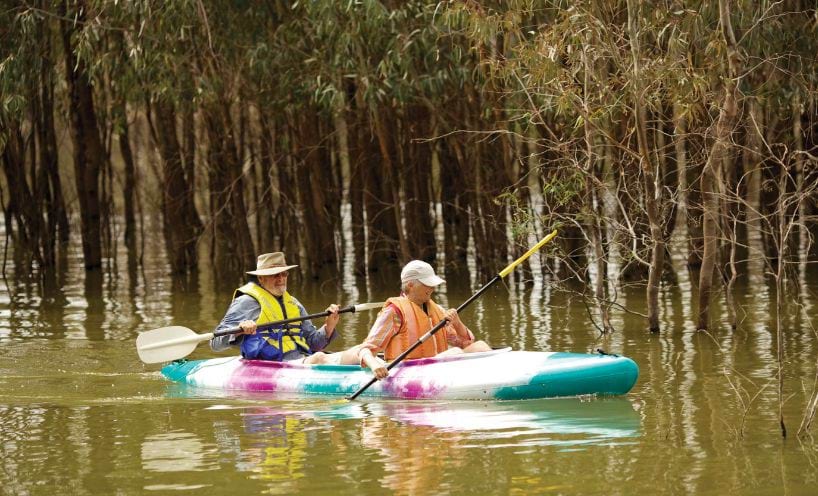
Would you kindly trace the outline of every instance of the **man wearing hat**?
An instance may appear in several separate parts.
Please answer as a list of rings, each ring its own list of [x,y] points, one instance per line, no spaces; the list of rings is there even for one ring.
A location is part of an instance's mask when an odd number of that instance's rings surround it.
[[[242,334],[215,337],[211,341],[211,348],[215,351],[227,350],[231,344],[240,346],[243,358],[279,361],[301,360],[305,363],[323,363],[327,356],[319,351],[325,348],[334,337],[334,330],[340,318],[337,304],[330,305],[327,309],[330,313],[321,329],[316,329],[310,320],[290,323],[274,329],[256,332],[258,325],[308,314],[302,304],[287,292],[288,271],[298,265],[288,265],[282,252],[262,254],[257,258],[257,270],[246,272],[256,277],[257,281],[251,281],[236,290],[229,308],[216,330],[239,326],[243,329]]]
[[[410,347],[441,320],[446,319],[449,323],[443,328],[411,352],[406,358],[410,359],[432,357],[443,353],[450,354],[468,352],[491,351],[490,346],[482,341],[476,341],[473,334],[460,319],[456,309],[445,310],[430,299],[436,288],[445,281],[435,274],[434,270],[428,263],[418,260],[413,260],[404,266],[401,273],[402,294],[387,301],[366,339],[363,343],[343,352],[341,363],[360,363],[368,366],[380,380],[389,374],[384,362],[372,354],[383,350],[386,361],[391,361]]]

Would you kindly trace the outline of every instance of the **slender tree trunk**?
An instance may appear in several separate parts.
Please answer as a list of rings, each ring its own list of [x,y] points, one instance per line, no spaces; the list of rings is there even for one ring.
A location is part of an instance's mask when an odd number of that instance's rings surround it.
[[[300,222],[297,214],[301,209],[297,190],[294,186],[296,182],[296,159],[293,149],[294,144],[298,138],[296,134],[296,128],[291,116],[287,116],[287,121],[282,130],[283,135],[281,151],[283,156],[277,163],[276,171],[278,175],[277,180],[277,189],[273,192],[274,202],[277,201],[274,233],[278,240],[278,249],[282,250],[293,258],[297,256],[303,235],[300,229]],[[286,148],[283,143],[287,143]]]
[[[597,165],[600,159],[600,155],[597,151],[597,140],[594,128],[589,119],[591,113],[588,101],[592,88],[592,84],[596,71],[594,63],[590,58],[585,48],[582,52],[584,71],[584,90],[583,111],[586,117],[584,121],[584,130],[587,161],[585,168],[585,209],[588,213],[587,229],[594,256],[596,277],[593,284],[594,290],[594,298],[601,321],[600,331],[604,334],[614,331],[610,321],[607,285],[607,264],[608,258],[605,252],[604,234],[601,220],[603,216],[602,212],[603,206],[598,194]],[[590,45],[593,41],[586,38],[586,45]]]
[[[162,160],[162,212],[164,240],[172,274],[182,276],[186,276],[195,272],[198,267],[197,243],[202,230],[201,222],[193,200],[193,193],[195,189],[195,180],[189,167],[183,159],[184,155],[177,136],[177,118],[172,103],[156,102],[151,113],[155,135]]]
[[[399,227],[396,222],[400,213],[394,211],[399,207],[395,203],[396,198],[389,167],[385,171],[382,163],[384,151],[381,140],[372,134],[369,128],[362,127],[359,133],[360,145],[365,162],[362,166],[364,174],[363,181],[365,185],[364,200],[368,237],[367,253],[368,253],[367,269],[370,273],[383,270],[398,263],[409,261],[398,259],[401,253]],[[367,121],[371,116],[367,107],[360,105],[361,111],[366,117]]]
[[[39,108],[38,118],[40,134],[40,165],[44,176],[40,182],[40,186],[46,199],[47,225],[48,238],[46,242],[50,248],[46,251],[53,252],[57,240],[62,241],[61,245],[68,241],[70,232],[67,210],[62,189],[62,184],[59,174],[58,146],[54,124],[54,103],[53,94],[55,81],[50,72],[44,70],[40,75]],[[46,53],[52,54],[51,46],[49,41]]]
[[[224,102],[220,102],[204,110],[203,115],[209,143],[208,156],[211,217],[214,229],[214,242],[212,254],[215,284],[217,288],[222,289],[233,287],[244,279],[244,272],[254,267],[255,257],[254,249],[247,220],[247,210],[244,201],[244,181],[242,175],[242,169],[236,144],[234,127],[228,113],[228,105]]]
[[[25,141],[20,126],[15,125],[7,130],[8,141],[2,153],[2,168],[5,175],[10,196],[14,201],[10,217],[16,221],[17,231],[17,243],[20,254],[26,254],[24,265],[29,268],[33,260],[42,265],[40,239],[42,230],[42,221],[34,195],[26,178]],[[7,224],[6,228],[11,230],[11,225]],[[26,273],[25,269],[21,268],[21,273]]]
[[[677,182],[678,186],[677,205],[676,213],[677,217],[677,225],[682,224],[686,218],[688,214],[688,190],[689,186],[687,172],[687,119],[684,115],[682,106],[677,103],[673,103],[673,123],[674,127],[673,136],[673,140],[677,173]]]
[[[123,104],[123,117],[119,133],[119,146],[123,160],[124,172],[124,183],[122,192],[124,204],[124,217],[125,223],[124,240],[129,253],[135,250],[136,246],[136,228],[135,205],[135,195],[137,186],[136,179],[136,168],[133,153],[130,142],[130,134],[128,121],[127,110]]]
[[[350,177],[349,194],[351,214],[351,227],[352,245],[355,258],[354,272],[357,277],[365,277],[367,269],[367,237],[371,236],[364,218],[365,212],[366,180],[367,175],[365,169],[366,164],[364,157],[366,150],[364,143],[365,121],[358,118],[351,120],[353,124],[350,128]],[[350,113],[351,116],[359,115],[359,113]]]
[[[738,110],[736,78],[740,70],[740,60],[730,18],[730,7],[729,0],[719,0],[719,13],[721,34],[727,46],[727,72],[722,79],[724,99],[714,130],[714,142],[704,168],[701,180],[701,188],[703,200],[703,229],[704,247],[699,282],[699,306],[697,329],[704,330],[709,329],[709,313],[713,274],[718,254],[720,221],[718,193],[720,189],[721,174],[720,169],[731,148],[731,134],[734,128]]]
[[[297,117],[299,125],[299,139],[293,141],[294,153],[298,159],[297,188],[305,221],[302,226],[310,277],[317,279],[321,277],[321,269],[336,266],[335,233],[338,227],[339,215],[337,210],[340,197],[330,166],[326,147],[322,143],[322,134],[313,114],[303,114]]]
[[[276,148],[275,137],[276,130],[273,123],[262,113],[259,120],[260,128],[258,167],[258,202],[256,215],[257,219],[258,243],[260,252],[268,252],[273,251],[274,239],[273,225],[274,205],[272,192],[274,187],[275,171],[276,164],[275,159],[275,152]]]
[[[778,201],[776,205],[776,236],[778,256],[776,263],[775,281],[776,299],[776,311],[775,327],[776,345],[778,414],[779,425],[783,438],[787,438],[787,430],[783,411],[785,399],[784,394],[784,351],[783,316],[786,310],[785,294],[786,290],[785,280],[790,228],[789,221],[794,213],[790,211],[787,205],[791,194],[788,190],[788,184],[790,183],[789,172],[783,164],[780,168],[778,184]]]
[[[82,241],[85,269],[94,270],[101,268],[102,254],[100,217],[101,213],[100,194],[100,173],[103,167],[104,151],[99,133],[93,99],[93,92],[84,59],[75,57],[72,40],[79,26],[84,26],[87,7],[83,0],[72,2],[67,0],[62,5],[61,32],[65,59],[66,79],[68,84],[69,106],[69,116],[77,192],[80,206]]]
[[[464,178],[468,175],[465,169],[465,160],[458,136],[452,136],[443,140],[439,149],[439,154],[441,165],[441,191],[442,213],[444,232],[444,253],[450,271],[458,277],[464,277],[467,265],[467,250],[470,231],[468,198],[469,193],[466,189]]]
[[[797,216],[799,250],[803,253],[807,249],[809,234],[807,227],[808,222],[806,209],[807,201],[800,200],[803,193],[805,182],[804,134],[802,121],[803,107],[800,92],[796,91],[792,97],[792,105],[793,159],[795,163],[796,187],[796,194],[799,199],[798,203]]]
[[[390,197],[391,205],[385,206],[393,215],[399,250],[399,259],[404,263],[408,262],[412,257],[411,251],[402,224],[402,211],[400,199],[400,180],[393,162],[393,158],[381,113],[376,110],[371,113],[371,117],[382,160],[382,165],[380,169],[387,183],[386,187]]]
[[[427,126],[429,122],[429,118],[425,111],[418,107],[413,107],[406,113],[408,129],[405,139],[402,144],[408,153],[408,160],[401,164],[400,169],[405,180],[405,220],[409,249],[413,258],[421,259],[432,263],[436,257],[436,246],[434,234],[434,223],[431,214],[432,205],[431,196],[431,182],[432,178],[431,159],[431,144],[415,141],[428,136]]]
[[[763,164],[761,151],[763,137],[764,119],[762,109],[757,99],[752,98],[748,100],[748,121],[746,138],[747,142],[743,155],[744,170],[747,177],[746,194],[746,215],[747,235],[749,240],[761,239],[761,219],[762,215],[761,208],[762,172]],[[748,241],[748,245],[753,244]]]
[[[651,332],[659,332],[659,297],[661,277],[664,266],[665,243],[662,222],[660,216],[661,188],[660,177],[657,173],[657,167],[653,162],[652,152],[648,148],[646,111],[642,94],[641,69],[639,37],[639,21],[636,0],[628,0],[628,28],[634,67],[634,90],[633,94],[635,125],[645,191],[645,203],[650,230],[651,245],[651,256],[647,290],[648,327]]]
[[[341,252],[347,261],[351,256],[354,260],[353,271],[358,275],[363,275],[360,264],[363,260],[363,250],[358,251],[363,245],[364,237],[361,213],[360,195],[353,193],[361,190],[352,184],[357,163],[354,167],[351,158],[350,135],[350,126],[347,119],[349,114],[347,100],[343,91],[336,102],[333,112],[333,123],[336,139],[336,147],[341,183],[341,205],[349,213],[350,219],[347,232],[347,226],[342,226],[341,233],[342,246]],[[351,252],[347,251],[349,246],[353,247]]]

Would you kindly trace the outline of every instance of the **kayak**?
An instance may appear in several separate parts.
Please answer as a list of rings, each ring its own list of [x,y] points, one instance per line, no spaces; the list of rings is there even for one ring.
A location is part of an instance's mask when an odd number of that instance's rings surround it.
[[[505,348],[491,351],[402,361],[391,369],[388,377],[373,384],[361,395],[372,398],[471,400],[513,400],[595,395],[622,395],[630,391],[638,378],[638,367],[632,359],[616,355],[515,351]],[[162,374],[170,380],[197,387],[227,391],[256,392],[289,395],[329,395],[346,396],[355,392],[372,378],[370,370],[354,365],[306,365],[298,363],[248,360],[236,356],[223,358],[173,362],[162,368]]]

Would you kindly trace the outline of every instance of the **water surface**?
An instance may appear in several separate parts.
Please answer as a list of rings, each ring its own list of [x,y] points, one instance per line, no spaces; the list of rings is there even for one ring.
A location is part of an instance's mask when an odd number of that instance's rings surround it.
[[[639,314],[615,311],[616,333],[601,338],[578,294],[554,289],[547,279],[529,285],[515,277],[493,288],[462,315],[474,332],[494,345],[528,350],[589,352],[599,348],[631,357],[640,365],[640,378],[631,394],[616,398],[578,398],[513,402],[344,402],[336,399],[230,395],[167,383],[158,372],[159,366],[140,363],[133,344],[138,331],[179,324],[203,333],[211,330],[226,308],[230,295],[208,291],[206,274],[198,288],[177,288],[165,274],[162,258],[147,261],[143,270],[129,275],[125,258],[117,259],[118,275],[105,277],[100,294],[88,294],[75,250],[63,270],[61,288],[47,295],[9,262],[0,290],[0,479],[4,494],[357,494],[470,494],[813,494],[818,486],[818,450],[812,436],[796,436],[815,384],[817,349],[812,312],[814,286],[805,285],[801,306],[785,316],[784,416],[789,435],[783,439],[778,422],[779,403],[772,289],[762,274],[743,282],[740,326],[731,331],[723,305],[717,305],[719,327],[709,334],[693,330],[690,279],[680,268],[678,281],[662,292],[663,333],[651,336]],[[294,277],[290,289],[315,313],[333,302],[348,304],[382,300],[396,292],[392,281],[327,278],[320,283]],[[376,313],[344,315],[334,351],[363,339]],[[437,299],[453,307],[466,299],[480,282],[451,281]],[[644,312],[642,289],[622,290],[619,302],[634,312]],[[214,356],[204,344],[190,358]]]

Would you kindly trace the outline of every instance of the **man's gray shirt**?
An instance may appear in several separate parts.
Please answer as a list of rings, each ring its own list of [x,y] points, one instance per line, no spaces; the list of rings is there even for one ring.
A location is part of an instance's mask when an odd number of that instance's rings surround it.
[[[247,294],[243,294],[233,300],[221,322],[217,327],[215,331],[237,327],[239,323],[245,320],[257,321],[262,308],[255,298]],[[322,350],[335,338],[336,332],[327,338],[325,325],[318,330],[310,320],[301,320],[301,334],[313,352]],[[240,346],[244,336],[232,334],[212,338],[210,342],[211,349],[215,351],[223,351],[229,349],[231,345]],[[284,354],[283,361],[297,360],[306,356],[302,351],[295,349]],[[308,315],[305,308],[297,299],[293,297],[301,316]],[[279,304],[283,304],[280,298],[275,297]]]

